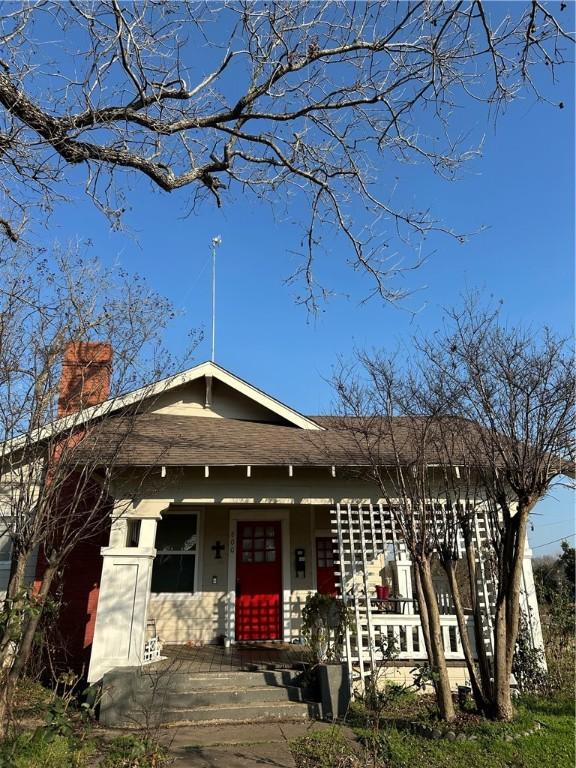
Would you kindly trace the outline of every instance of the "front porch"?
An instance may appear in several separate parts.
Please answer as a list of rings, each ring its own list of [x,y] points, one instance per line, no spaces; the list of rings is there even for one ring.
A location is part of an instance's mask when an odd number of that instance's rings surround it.
[[[227,648],[217,645],[189,646],[167,645],[162,648],[162,656],[167,657],[156,665],[160,669],[176,664],[192,673],[255,672],[270,670],[301,670],[309,657],[309,649],[305,646],[294,644],[281,644],[260,643],[256,644],[235,644]]]
[[[302,659],[302,610],[310,593],[335,592],[341,579],[338,560],[340,546],[332,517],[340,505],[303,503],[288,505],[239,505],[220,503],[187,503],[144,498],[131,513],[113,521],[109,546],[102,550],[104,561],[89,679],[92,683],[113,667],[136,666],[158,659],[160,645],[204,671],[245,668],[252,664],[291,664]],[[345,596],[361,622],[371,647],[382,637],[395,638],[399,651],[399,661],[415,663],[426,658],[410,561],[400,543],[386,536],[367,556],[361,582],[345,573]],[[464,660],[455,619],[440,574],[436,590],[442,607],[445,648],[451,661]],[[387,583],[388,597],[380,600],[376,589]],[[356,656],[351,645],[349,658]]]

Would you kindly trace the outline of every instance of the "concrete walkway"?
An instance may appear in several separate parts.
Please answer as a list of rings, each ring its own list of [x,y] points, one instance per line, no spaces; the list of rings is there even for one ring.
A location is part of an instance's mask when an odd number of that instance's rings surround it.
[[[161,737],[175,759],[175,768],[248,768],[252,766],[271,766],[277,768],[294,768],[295,764],[289,750],[289,742],[304,735],[310,730],[331,728],[329,724],[315,721],[302,723],[254,723],[208,726],[184,726],[164,730]]]

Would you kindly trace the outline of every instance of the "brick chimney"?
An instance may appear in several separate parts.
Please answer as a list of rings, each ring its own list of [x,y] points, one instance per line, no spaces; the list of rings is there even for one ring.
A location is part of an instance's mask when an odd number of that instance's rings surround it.
[[[67,345],[64,355],[59,390],[58,417],[62,417],[104,401],[109,397],[112,357],[112,346],[107,342],[72,342]]]

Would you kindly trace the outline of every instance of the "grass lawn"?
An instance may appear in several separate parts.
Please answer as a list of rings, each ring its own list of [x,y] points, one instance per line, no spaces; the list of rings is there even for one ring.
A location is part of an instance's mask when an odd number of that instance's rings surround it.
[[[291,749],[297,768],[575,768],[574,701],[565,697],[554,699],[527,697],[518,706],[518,716],[513,723],[495,723],[479,718],[463,716],[454,727],[455,731],[475,735],[475,741],[449,741],[445,739],[432,740],[395,727],[383,720],[378,730],[366,727],[366,718],[362,720],[359,709],[353,717],[352,728],[359,741],[355,745],[344,729],[336,725],[330,730],[310,731],[306,736],[291,743]],[[418,721],[430,722],[425,702],[412,700]],[[532,727],[537,720],[542,724],[541,729],[528,736],[520,735]],[[407,716],[410,699],[395,708]],[[505,740],[512,735],[513,741]]]
[[[514,724],[507,726],[497,724],[493,733],[489,724],[472,728],[472,732],[477,734],[479,740],[471,742],[451,742],[444,740],[430,740],[392,728],[388,730],[388,748],[387,763],[390,768],[413,768],[420,767],[432,768],[575,768],[574,715],[574,702],[567,699],[550,700],[533,697],[524,700],[519,708],[519,719],[523,726],[528,722],[537,720],[544,724],[544,728],[529,736],[521,736],[511,741],[505,741],[506,732],[512,734],[520,729]]]

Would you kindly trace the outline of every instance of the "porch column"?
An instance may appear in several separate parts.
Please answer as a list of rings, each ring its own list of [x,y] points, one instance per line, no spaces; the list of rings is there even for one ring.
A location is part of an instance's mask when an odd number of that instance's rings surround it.
[[[411,574],[412,564],[407,553],[404,548],[397,547],[396,552],[396,558],[392,564],[395,576],[399,597],[412,601],[413,597],[412,581]],[[415,613],[413,602],[407,602],[402,604],[402,612],[411,615]]]
[[[156,553],[154,546],[158,516],[139,519],[132,517],[120,517],[112,523],[109,546],[101,549],[103,564],[100,591],[88,677],[88,682],[97,682],[108,671],[115,667],[138,666],[142,663],[143,657],[153,561]],[[140,525],[137,536],[132,527],[135,523]]]
[[[522,569],[521,596],[521,607],[528,626],[533,647],[542,651],[543,668],[547,671],[547,666],[544,654],[545,649],[544,644],[539,613],[535,584],[533,575],[532,560],[533,553],[526,540]]]

